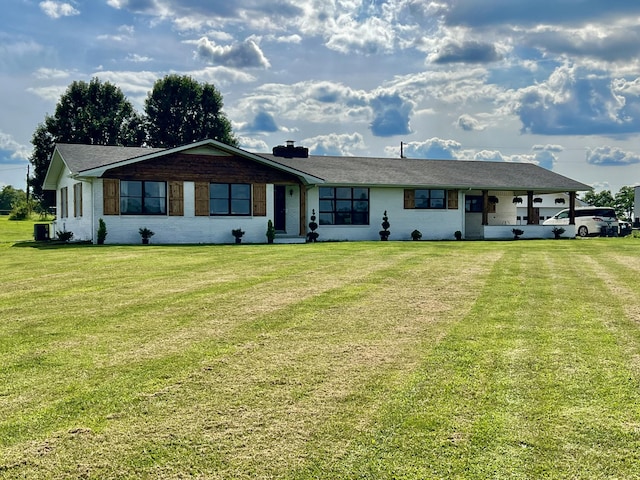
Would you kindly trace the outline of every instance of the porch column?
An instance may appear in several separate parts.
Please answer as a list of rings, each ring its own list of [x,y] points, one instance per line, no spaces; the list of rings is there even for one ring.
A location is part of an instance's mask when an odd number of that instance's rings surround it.
[[[482,216],[482,225],[488,225],[488,209],[489,211],[488,204],[488,190],[482,190],[483,203]]]
[[[576,197],[576,192],[569,192],[569,224],[571,225],[575,225],[575,219]]]
[[[532,225],[530,224],[534,224],[533,221],[534,212],[533,201],[533,191],[527,191],[527,202],[528,200],[527,209],[527,224]]]

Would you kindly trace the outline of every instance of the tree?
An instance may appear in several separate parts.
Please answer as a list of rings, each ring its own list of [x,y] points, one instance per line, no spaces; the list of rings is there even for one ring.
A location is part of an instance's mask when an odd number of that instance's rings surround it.
[[[11,186],[4,186],[0,192],[0,211],[8,211],[12,210],[15,206],[22,202],[26,202],[26,193],[22,190],[18,190]]]
[[[168,148],[187,144],[206,139],[213,139],[237,147],[238,141],[233,135],[230,121],[222,111],[223,103],[222,96],[214,86],[207,83],[201,84],[190,77],[173,74],[156,81],[145,102],[145,108],[149,145],[155,147]]]
[[[634,210],[635,192],[633,187],[628,186],[624,186],[615,194],[614,201],[614,207],[616,210],[617,217],[631,221]]]
[[[34,175],[30,183],[35,197],[42,199],[43,195],[42,185],[49,165],[51,155],[56,143],[67,143],[105,145],[139,146],[144,143],[146,135],[141,118],[119,88],[108,82],[103,83],[95,77],[90,82],[74,81],[60,98],[53,116],[46,115],[43,123],[39,124],[32,138],[34,150],[30,160],[34,168]]]
[[[614,207],[614,198],[610,190],[603,190],[603,191],[596,193],[592,191],[587,192],[584,197],[584,201],[593,206],[602,207]]]

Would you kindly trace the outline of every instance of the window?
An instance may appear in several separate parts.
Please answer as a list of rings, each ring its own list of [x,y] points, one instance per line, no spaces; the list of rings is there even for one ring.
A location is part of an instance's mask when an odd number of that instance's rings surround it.
[[[483,196],[474,196],[466,195],[465,198],[465,212],[483,213]]]
[[[442,189],[415,189],[415,209],[442,209],[446,208],[445,200],[446,196],[446,190]]]
[[[68,187],[63,187],[60,191],[60,218],[64,218],[68,217]]]
[[[365,188],[337,187],[321,187],[319,190],[320,197],[319,210],[319,223],[322,225],[369,225],[369,190]]]
[[[210,215],[251,215],[251,188],[250,184],[211,183],[209,187],[209,203]]]
[[[120,214],[157,215],[166,215],[166,183],[154,181],[120,181]]]
[[[74,186],[74,217],[82,217],[83,206],[82,203],[83,202],[82,195],[82,183],[75,183]]]

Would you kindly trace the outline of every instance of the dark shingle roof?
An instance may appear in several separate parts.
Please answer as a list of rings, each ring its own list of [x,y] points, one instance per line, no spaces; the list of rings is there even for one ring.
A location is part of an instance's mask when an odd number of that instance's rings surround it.
[[[62,143],[55,146],[72,173],[76,173],[95,168],[146,155],[164,150],[165,149],[159,148],[127,147],[117,146],[90,145],[74,144],[64,144]]]
[[[298,169],[323,179],[329,184],[360,185],[422,186],[460,188],[563,191],[577,191],[590,190],[589,186],[530,163],[448,160],[432,160],[396,158],[310,156],[306,158],[285,158],[267,154],[260,155],[287,166]]]
[[[347,157],[325,156],[310,156],[306,158],[287,158],[266,154],[252,154],[284,166],[324,180],[327,184],[344,185],[435,187],[525,191],[530,190],[554,192],[559,191],[579,191],[590,190],[589,186],[530,163],[448,160],[432,160],[397,158]],[[160,152],[166,149],[153,148],[64,144],[57,144],[56,148],[73,174]]]

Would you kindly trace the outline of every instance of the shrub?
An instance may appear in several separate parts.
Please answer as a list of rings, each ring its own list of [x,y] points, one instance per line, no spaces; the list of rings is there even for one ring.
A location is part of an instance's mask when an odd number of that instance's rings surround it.
[[[99,220],[99,227],[97,233],[97,243],[100,245],[104,244],[107,234],[107,230],[106,225],[103,219],[101,217]]]
[[[421,239],[422,237],[422,235],[420,231],[416,229],[417,230],[415,230],[411,232],[411,236],[412,240],[416,241]]]
[[[56,234],[59,240],[65,242],[66,242],[70,241],[73,237],[73,232],[64,230],[62,231],[57,231]]]
[[[9,220],[24,220],[30,217],[30,209],[28,203],[25,201],[19,203],[14,206],[9,216]]]
[[[566,230],[562,227],[555,227],[552,229],[552,233],[553,233],[555,238],[558,239],[565,231]]]
[[[276,231],[274,227],[273,222],[270,218],[268,222],[266,234],[268,242],[269,243],[273,243],[276,233]]]

